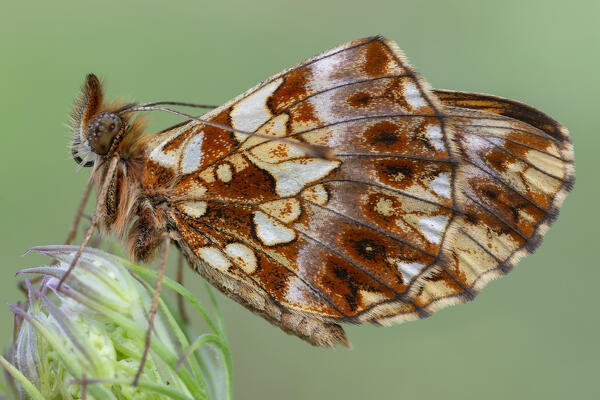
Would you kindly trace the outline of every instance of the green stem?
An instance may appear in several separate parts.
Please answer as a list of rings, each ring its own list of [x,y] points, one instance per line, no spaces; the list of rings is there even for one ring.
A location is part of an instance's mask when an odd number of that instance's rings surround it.
[[[2,365],[9,374],[19,382],[30,397],[34,400],[45,400],[44,396],[40,393],[34,385],[18,370],[9,362],[2,356],[0,354],[0,365]]]

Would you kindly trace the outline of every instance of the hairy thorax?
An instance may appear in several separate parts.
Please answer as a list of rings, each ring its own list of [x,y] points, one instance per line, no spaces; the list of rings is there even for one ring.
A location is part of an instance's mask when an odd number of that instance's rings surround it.
[[[118,241],[127,238],[128,252],[131,258],[138,261],[148,261],[154,258],[163,237],[168,234],[169,218],[169,205],[168,198],[164,191],[168,186],[164,185],[163,190],[156,190],[154,185],[148,184],[154,175],[152,166],[143,161],[143,150],[138,154],[132,153],[130,148],[122,148],[120,153],[120,157],[117,167],[107,191],[105,201],[105,207],[101,224],[102,229],[105,234],[113,235]],[[108,163],[104,162],[96,176],[96,186],[98,193],[101,184],[106,178]]]

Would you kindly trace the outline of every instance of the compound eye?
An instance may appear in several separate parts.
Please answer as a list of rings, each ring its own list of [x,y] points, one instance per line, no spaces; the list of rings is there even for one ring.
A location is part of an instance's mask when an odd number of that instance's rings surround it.
[[[117,114],[111,113],[102,113],[93,118],[88,125],[87,133],[86,137],[87,141],[94,152],[99,155],[106,155],[109,151],[113,142],[113,141],[120,131],[123,123],[121,119]]]

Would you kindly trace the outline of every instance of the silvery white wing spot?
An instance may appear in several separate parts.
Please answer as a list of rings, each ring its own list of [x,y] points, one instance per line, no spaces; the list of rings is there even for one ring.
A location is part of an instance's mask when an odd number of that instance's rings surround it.
[[[151,258],[165,234],[174,241],[194,269],[222,292],[284,330],[320,347],[348,343],[340,322],[388,324],[427,316],[447,305],[471,299],[491,279],[509,271],[521,257],[533,251],[553,219],[574,180],[573,148],[566,128],[531,106],[493,96],[431,89],[425,80],[408,64],[396,44],[379,36],[350,42],[305,61],[269,79],[201,117],[151,135],[144,134],[141,122],[130,118],[140,107],[103,104],[101,85],[95,76],[89,76],[74,114],[73,157],[79,162],[94,166],[93,173],[101,194],[100,221],[105,230],[121,238],[127,236],[131,257],[144,260]],[[304,150],[309,148],[329,148],[329,158]]]

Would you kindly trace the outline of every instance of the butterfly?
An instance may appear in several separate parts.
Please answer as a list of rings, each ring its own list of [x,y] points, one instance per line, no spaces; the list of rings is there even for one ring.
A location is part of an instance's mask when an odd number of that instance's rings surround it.
[[[380,36],[353,41],[320,54],[271,77],[220,107],[154,134],[147,134],[139,112],[160,109],[176,112],[157,103],[106,104],[98,77],[89,74],[72,114],[73,158],[81,165],[92,167],[91,180],[99,192],[95,220],[103,231],[125,240],[132,259],[150,261],[164,244],[174,243],[187,259],[191,267],[221,292],[286,332],[317,346],[349,345],[341,323],[388,325],[428,316],[443,307],[472,299],[487,282],[510,271],[521,258],[535,250],[574,183],[573,147],[568,131],[554,119],[526,104],[490,95],[432,89],[410,64],[395,43]]]

